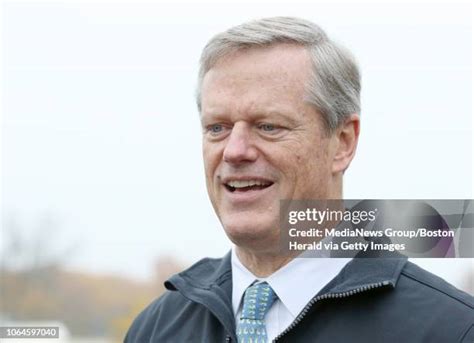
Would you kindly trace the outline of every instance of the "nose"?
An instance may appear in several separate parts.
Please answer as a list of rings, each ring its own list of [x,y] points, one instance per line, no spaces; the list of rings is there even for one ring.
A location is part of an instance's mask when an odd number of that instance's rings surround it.
[[[223,161],[233,164],[238,164],[255,161],[258,155],[257,149],[253,146],[251,139],[251,131],[249,127],[244,123],[235,123],[229,136],[224,149],[223,156]]]

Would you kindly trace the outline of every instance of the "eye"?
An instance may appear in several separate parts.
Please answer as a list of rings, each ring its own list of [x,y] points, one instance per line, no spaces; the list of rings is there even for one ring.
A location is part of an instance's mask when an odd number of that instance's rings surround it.
[[[267,123],[263,123],[265,124],[261,124],[260,123],[259,128],[262,130],[266,132],[271,132],[276,130],[276,129],[275,125]]]
[[[223,125],[221,124],[213,124],[208,127],[208,131],[212,133],[213,134],[217,134],[223,131]]]
[[[219,123],[215,123],[213,124],[207,125],[205,128],[205,133],[211,137],[214,138],[223,138],[228,131],[229,127],[224,124]]]
[[[257,126],[258,129],[263,135],[268,136],[275,137],[279,136],[285,132],[284,128],[278,125],[270,123],[262,123]]]

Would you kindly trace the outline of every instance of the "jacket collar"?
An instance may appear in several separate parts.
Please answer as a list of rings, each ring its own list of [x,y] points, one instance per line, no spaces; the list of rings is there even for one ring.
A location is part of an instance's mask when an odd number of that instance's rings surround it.
[[[201,304],[211,311],[222,324],[228,333],[233,336],[235,341],[235,324],[231,298],[232,290],[231,256],[230,252],[220,259],[204,258],[186,270],[173,276],[164,283],[165,287],[171,291],[178,291],[186,298],[194,302]]]
[[[347,264],[333,280],[321,290],[320,295],[328,293],[341,293],[376,285],[385,286],[389,286],[395,288],[401,272],[407,261],[407,257],[400,254],[393,253],[382,257],[369,257],[364,254],[359,254]]]
[[[398,253],[387,254],[377,257],[370,256],[361,252],[341,270],[341,271],[328,285],[334,284],[326,291],[347,291],[352,289],[377,283],[386,283],[395,287],[401,272],[407,261],[406,257]],[[186,270],[173,276],[165,282],[165,287],[169,290],[183,290],[183,287],[187,291],[193,289],[211,290],[217,287],[229,294],[228,299],[230,301],[232,289],[231,256],[230,250],[223,258],[217,259],[206,258],[201,260]]]
[[[175,290],[179,289],[183,286],[187,287],[189,286],[204,289],[210,289],[217,285],[220,286],[229,286],[226,281],[231,279],[231,252],[229,251],[224,257],[219,259],[205,258],[199,261],[187,269],[173,276],[165,282],[165,287],[169,290]]]
[[[235,333],[234,315],[232,309],[232,287],[231,254],[230,252],[220,259],[204,258],[186,270],[173,276],[165,282],[165,287],[171,291],[179,291],[183,296],[208,308],[222,323],[228,332]],[[321,290],[318,295],[330,293],[340,293],[371,286],[378,284],[385,286],[395,287],[401,272],[407,261],[406,257],[397,253],[375,257],[360,253],[342,269],[340,273]]]

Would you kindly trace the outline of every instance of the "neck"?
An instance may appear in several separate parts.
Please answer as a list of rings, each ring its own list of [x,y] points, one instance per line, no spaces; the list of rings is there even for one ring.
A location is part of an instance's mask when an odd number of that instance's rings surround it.
[[[236,249],[236,253],[241,263],[251,272],[256,276],[261,278],[269,276],[284,266],[292,260],[295,256],[283,256],[277,252],[276,253],[268,252],[256,252],[237,246]]]

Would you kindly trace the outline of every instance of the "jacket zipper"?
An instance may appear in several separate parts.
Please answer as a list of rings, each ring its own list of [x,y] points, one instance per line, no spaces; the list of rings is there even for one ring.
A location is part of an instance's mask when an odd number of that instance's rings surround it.
[[[310,301],[295,319],[286,329],[275,338],[272,342],[276,342],[289,332],[295,328],[299,323],[305,317],[309,310],[314,304],[320,300],[334,298],[340,298],[352,296],[352,295],[370,290],[382,287],[387,286],[391,283],[388,281],[381,282],[369,284],[362,287],[354,289],[349,291],[337,293],[328,293],[312,298]]]

